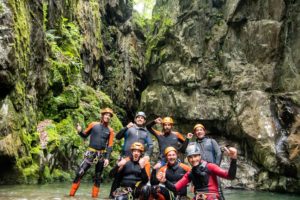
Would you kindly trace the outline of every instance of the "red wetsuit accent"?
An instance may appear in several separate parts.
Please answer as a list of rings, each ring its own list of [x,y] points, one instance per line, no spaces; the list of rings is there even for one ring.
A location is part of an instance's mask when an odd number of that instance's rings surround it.
[[[201,161],[201,164],[195,167],[189,172],[188,172],[174,185],[170,184],[170,182],[166,183],[166,186],[172,190],[176,189],[176,191],[179,191],[184,187],[190,182],[192,181],[194,186],[195,186],[195,192],[207,193],[208,200],[214,199],[215,194],[218,199],[219,197],[217,176],[227,179],[233,179],[235,178],[236,168],[236,160],[232,158],[230,165],[230,167],[228,171],[221,168],[215,164],[211,163],[206,163],[205,161]]]

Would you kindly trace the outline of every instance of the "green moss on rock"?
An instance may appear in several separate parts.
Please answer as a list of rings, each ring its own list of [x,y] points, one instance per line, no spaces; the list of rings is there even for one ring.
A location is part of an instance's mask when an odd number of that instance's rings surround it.
[[[13,60],[15,61],[18,68],[19,74],[22,78],[26,77],[27,68],[29,64],[30,46],[30,27],[29,18],[28,7],[26,3],[28,1],[9,0],[9,6],[11,7],[13,14],[13,18],[14,22],[13,26],[14,30],[14,43],[13,47],[15,59]]]

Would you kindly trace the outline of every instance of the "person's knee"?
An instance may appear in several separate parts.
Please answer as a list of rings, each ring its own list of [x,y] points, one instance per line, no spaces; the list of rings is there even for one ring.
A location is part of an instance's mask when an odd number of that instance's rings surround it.
[[[150,185],[146,185],[142,187],[140,192],[140,196],[139,199],[142,200],[148,200],[150,198],[151,192],[151,187]]]

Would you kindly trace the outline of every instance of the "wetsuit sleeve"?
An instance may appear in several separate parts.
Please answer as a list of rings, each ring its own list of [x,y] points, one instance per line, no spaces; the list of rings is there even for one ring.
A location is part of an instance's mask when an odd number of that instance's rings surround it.
[[[236,159],[232,159],[230,165],[230,167],[228,171],[221,168],[215,164],[211,163],[208,163],[207,166],[210,171],[214,174],[223,178],[232,180],[233,179],[235,178],[236,170]]]
[[[187,172],[175,185],[170,182],[171,181],[166,181],[165,184],[166,187],[172,191],[175,192],[179,191],[184,187],[190,182],[188,175],[189,175],[189,172]]]
[[[153,169],[151,174],[151,178],[150,181],[151,185],[158,185],[159,183],[158,179],[156,177],[156,172],[158,172],[154,169]]]
[[[110,129],[109,127],[110,133],[108,141],[107,150],[105,151],[107,151],[106,155],[106,159],[109,159],[112,151],[112,148],[114,136],[114,131],[111,127]]]
[[[149,123],[146,125],[147,130],[156,137],[161,134],[160,133],[160,132],[152,128],[152,126],[156,125],[155,124],[155,121],[153,121]]]
[[[115,176],[115,179],[117,180],[114,181],[115,183],[113,190],[118,189],[116,188],[120,187],[120,184],[122,180],[124,175],[123,174],[123,166],[122,168],[118,168],[118,170]]]
[[[120,140],[125,137],[125,134],[128,129],[129,128],[125,127],[121,129],[116,135],[116,139]]]
[[[182,144],[179,150],[180,152],[185,153],[185,151],[189,142],[189,139],[185,139],[182,134],[181,134],[178,132],[176,132],[176,135],[181,144]]]
[[[150,134],[147,130],[147,136],[146,140],[147,146],[147,150],[145,154],[145,155],[150,157],[152,155],[153,149],[153,142]]]
[[[150,163],[148,163],[150,162],[146,163],[145,167],[141,169],[141,180],[143,184],[147,183],[149,179],[150,175]]]
[[[232,159],[230,165],[230,167],[228,171],[228,175],[230,180],[233,180],[236,176],[237,165],[237,161],[236,159]]]
[[[147,162],[145,165],[145,170],[148,178],[147,181],[150,179],[151,173],[150,174],[151,169],[150,162]]]
[[[213,155],[215,158],[216,164],[219,165],[220,165],[222,156],[222,151],[221,153],[220,147],[217,142],[213,139],[211,139],[212,141],[212,143],[214,151],[214,155]]]
[[[81,137],[86,138],[90,135],[92,128],[98,123],[96,122],[92,122],[92,124],[91,122],[85,130],[78,133]]]

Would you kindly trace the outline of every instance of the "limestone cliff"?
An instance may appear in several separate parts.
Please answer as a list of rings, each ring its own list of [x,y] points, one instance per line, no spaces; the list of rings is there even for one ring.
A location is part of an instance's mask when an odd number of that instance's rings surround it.
[[[299,142],[299,59],[296,55],[299,50],[299,2],[295,1],[273,0],[275,1],[227,0],[198,1],[190,0],[183,1],[177,0],[157,0],[154,12],[154,26],[147,44],[146,68],[148,76],[147,87],[143,92],[140,107],[153,116],[159,116],[172,115],[176,120],[177,128],[185,132],[190,131],[196,122],[202,122],[213,136],[225,137],[228,143],[237,142],[240,149],[242,161],[245,157],[248,167],[243,166],[244,162],[240,163],[238,178],[234,185],[238,187],[246,187],[280,191],[296,191],[299,186],[300,169]]]
[[[85,148],[86,144],[77,134],[74,127],[78,122],[84,126],[93,121],[98,121],[100,108],[111,106],[119,117],[124,117],[124,111],[113,102],[108,95],[99,90],[99,85],[94,85],[91,81],[98,81],[100,74],[100,59],[103,54],[103,48],[100,10],[104,3],[96,1],[90,1],[32,0],[5,0],[0,2],[1,27],[0,40],[0,87],[1,91],[0,104],[0,163],[1,167],[0,178],[0,184],[15,183],[25,183],[48,182],[56,180],[69,180]],[[122,127],[118,117],[113,117],[111,126],[117,130]]]

